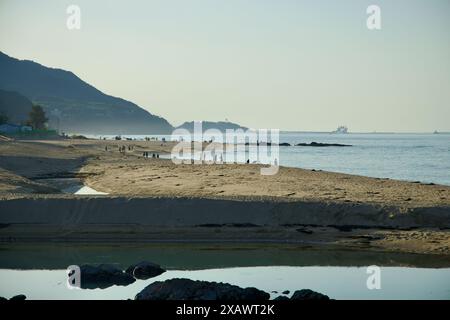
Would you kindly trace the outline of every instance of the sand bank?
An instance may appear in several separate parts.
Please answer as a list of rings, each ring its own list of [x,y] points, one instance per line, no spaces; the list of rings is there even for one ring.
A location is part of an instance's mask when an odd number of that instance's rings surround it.
[[[222,225],[277,226],[300,225],[376,227],[383,228],[450,228],[450,207],[430,207],[412,208],[407,211],[403,211],[397,207],[366,204],[322,202],[257,200],[199,198],[135,197],[131,198],[119,197],[37,197],[35,198],[22,198],[0,201],[0,224],[45,224],[61,226],[106,225],[128,225],[163,227],[221,226]]]
[[[450,210],[431,208],[419,208],[407,213],[393,214],[395,208],[378,207],[380,206],[322,203],[255,201],[194,198],[127,198],[119,197],[49,198],[23,198],[0,201],[0,241],[12,242],[31,241],[126,242],[249,242],[301,243],[313,245],[335,245],[356,249],[443,254],[450,254],[450,239],[448,230],[438,230],[443,227],[450,228]]]

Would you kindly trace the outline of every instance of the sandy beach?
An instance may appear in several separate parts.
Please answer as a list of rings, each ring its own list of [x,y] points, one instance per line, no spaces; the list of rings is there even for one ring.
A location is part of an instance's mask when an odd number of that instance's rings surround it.
[[[279,173],[273,176],[260,175],[260,164],[229,164],[177,165],[168,160],[141,157],[144,151],[161,155],[169,153],[175,143],[156,141],[67,140],[45,141],[0,141],[0,241],[143,241],[156,242],[205,241],[302,243],[333,246],[349,249],[436,254],[450,257],[450,187],[439,185],[400,181],[294,168],[280,167]],[[81,196],[61,192],[61,179],[76,179],[85,185],[109,195],[97,196]],[[118,151],[120,146],[126,146],[125,154]]]

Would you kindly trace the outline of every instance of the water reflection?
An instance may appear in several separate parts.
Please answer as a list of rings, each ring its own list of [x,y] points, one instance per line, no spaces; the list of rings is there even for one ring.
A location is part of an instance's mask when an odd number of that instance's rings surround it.
[[[52,244],[0,244],[0,269],[63,269],[72,264],[96,264],[107,263],[114,264],[124,269],[134,263],[145,260],[155,262],[167,269],[189,270],[234,267],[283,265],[283,266],[363,266],[375,264],[382,266],[400,266],[438,268],[450,267],[450,256],[390,253],[344,250],[334,247],[315,247],[291,244],[270,244],[266,243],[256,244],[144,244],[73,244],[56,243]]]
[[[272,298],[287,290],[292,291],[307,288],[326,294],[335,299],[450,299],[450,258],[442,256],[340,250],[335,247],[310,247],[298,245],[260,244],[106,244],[56,244],[0,244],[0,296],[9,297],[22,293],[30,299],[131,299],[146,286],[154,281],[161,281],[173,278],[183,278],[230,283],[243,287],[255,287],[270,293]],[[130,265],[145,260],[158,263],[168,271],[159,276],[146,280],[139,280],[125,287],[113,286],[103,290],[69,290],[66,285],[66,269],[69,265],[96,264],[106,263],[113,264],[123,270]],[[370,265],[382,265],[382,290],[368,290],[366,286],[367,274],[365,268]]]
[[[272,299],[285,290],[292,292],[298,289],[307,288],[326,294],[332,298],[339,299],[450,299],[450,269],[425,269],[398,267],[382,267],[381,290],[368,290],[366,286],[367,275],[365,267],[295,267],[273,266],[270,267],[253,267],[197,270],[193,271],[185,270],[171,270],[157,277],[147,280],[139,280],[127,286],[115,286],[104,289],[87,290],[75,289],[68,289],[65,283],[66,277],[65,270],[0,270],[0,296],[10,297],[19,293],[25,293],[29,299],[133,299],[135,295],[152,282],[175,278],[187,278],[191,279],[231,283],[243,287],[255,287],[270,293]]]

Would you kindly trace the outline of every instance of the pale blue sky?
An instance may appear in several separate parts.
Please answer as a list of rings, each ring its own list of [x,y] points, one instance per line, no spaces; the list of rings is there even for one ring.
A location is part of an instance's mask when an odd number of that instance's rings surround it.
[[[84,80],[106,93],[130,100],[177,125],[186,120],[230,120],[252,127],[277,128],[287,130],[332,130],[340,124],[347,124],[352,131],[419,131],[450,130],[450,0],[370,0],[317,1],[219,0],[102,1],[82,0],[0,0],[0,50],[17,58],[34,60],[44,65],[71,70]],[[382,12],[382,31],[369,31],[366,27],[366,7],[371,4],[380,5]],[[69,4],[77,4],[81,8],[82,27],[80,31],[69,31],[66,27],[66,9]]]

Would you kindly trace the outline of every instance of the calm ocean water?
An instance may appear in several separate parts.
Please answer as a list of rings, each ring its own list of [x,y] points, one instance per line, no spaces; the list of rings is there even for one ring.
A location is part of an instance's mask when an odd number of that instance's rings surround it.
[[[450,185],[450,134],[381,134],[359,133],[342,134],[320,133],[280,133],[280,143],[285,142],[292,144],[313,142],[351,144],[353,147],[280,147],[279,163],[284,166],[296,167],[310,169],[316,169],[374,177],[396,179]],[[145,136],[122,136],[144,140]],[[170,136],[148,136],[163,138],[170,140]]]
[[[354,147],[322,147],[281,147],[280,154],[280,161],[282,165],[347,173],[373,177],[386,178],[414,181],[429,182],[450,185],[450,135],[444,134],[285,134],[279,139],[290,143],[313,142],[350,144]]]

